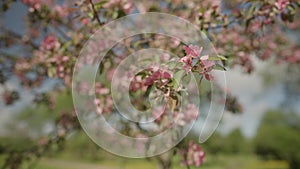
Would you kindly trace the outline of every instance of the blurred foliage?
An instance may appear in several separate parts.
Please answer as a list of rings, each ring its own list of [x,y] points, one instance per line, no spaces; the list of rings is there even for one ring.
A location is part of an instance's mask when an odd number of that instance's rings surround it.
[[[300,168],[300,117],[295,114],[291,113],[285,114],[275,111],[271,111],[267,113],[262,121],[261,126],[259,127],[257,135],[255,139],[255,152],[259,155],[265,159],[279,159],[288,161],[291,169]]]
[[[219,154],[249,154],[253,151],[252,150],[251,140],[245,138],[242,133],[240,129],[236,129],[232,131],[227,135],[222,135],[217,132],[213,134],[213,136],[204,144],[203,145],[204,149],[208,152],[216,155]]]
[[[53,92],[51,96],[54,101],[55,98],[55,103],[53,107],[49,107],[49,105],[45,104],[35,104],[29,105],[16,115],[15,120],[8,124],[7,127],[13,136],[17,133],[24,134],[30,137],[37,137],[42,136],[46,133],[47,134],[52,131],[54,127],[55,121],[62,113],[68,113],[73,111],[73,105],[71,97],[71,93],[69,91],[61,92]],[[21,127],[17,124],[22,124]]]

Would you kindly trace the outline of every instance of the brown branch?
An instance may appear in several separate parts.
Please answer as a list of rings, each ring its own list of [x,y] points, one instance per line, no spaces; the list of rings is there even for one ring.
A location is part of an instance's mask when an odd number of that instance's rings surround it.
[[[98,16],[98,14],[95,8],[95,6],[92,0],[89,0],[90,5],[91,5],[94,16],[94,19],[96,19],[99,25],[102,26],[102,24]]]
[[[23,43],[24,43],[23,39],[22,41],[23,35],[13,31],[5,28],[1,28],[0,32],[1,31],[3,31],[7,37],[12,39],[12,37],[18,40]],[[35,43],[30,39],[29,38],[26,42],[32,47],[35,49],[39,49],[39,45]]]

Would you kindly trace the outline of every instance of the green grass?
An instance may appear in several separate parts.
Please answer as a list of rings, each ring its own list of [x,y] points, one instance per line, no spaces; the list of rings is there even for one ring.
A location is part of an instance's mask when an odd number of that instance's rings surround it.
[[[34,168],[39,169],[80,169],[84,168],[91,169],[154,169],[158,168],[158,164],[153,160],[151,161],[143,159],[130,159],[118,157],[111,155],[107,155],[99,160],[95,160],[91,161],[84,158],[80,159],[76,157],[72,159],[71,155],[65,155],[61,155],[43,158],[36,164]],[[205,163],[200,167],[191,167],[191,169],[197,169],[195,168],[206,169],[288,169],[288,164],[284,161],[264,161],[260,160],[257,156],[253,155],[219,155],[215,156],[211,155],[207,155]],[[177,157],[173,159],[173,169],[185,169],[187,168],[180,165],[180,159]],[[0,163],[2,164],[3,160],[3,156],[0,156]]]
[[[74,160],[55,159],[49,158],[45,158],[40,161],[36,167],[38,169],[79,169],[83,168],[94,169],[156,169],[158,164],[154,161],[149,161],[142,159],[125,159],[118,157],[108,157],[107,159],[96,162],[90,162]],[[288,169],[288,164],[283,161],[262,161],[254,155],[245,156],[247,155],[224,155],[212,156],[208,155],[206,161],[202,166],[197,168],[204,169]],[[185,167],[180,166],[179,162],[179,158],[175,158],[173,164],[173,169],[185,169]],[[195,169],[198,167],[191,167],[191,169]]]

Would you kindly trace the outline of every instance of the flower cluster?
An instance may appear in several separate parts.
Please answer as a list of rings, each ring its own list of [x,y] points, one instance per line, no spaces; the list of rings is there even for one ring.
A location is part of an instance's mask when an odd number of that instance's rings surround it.
[[[199,112],[198,107],[196,105],[192,104],[188,104],[187,107],[187,111],[185,112],[180,113],[178,112],[174,112],[173,115],[174,119],[174,123],[180,126],[182,126],[186,125],[186,124],[191,122],[192,120],[196,120],[198,116]]]
[[[115,6],[119,6],[126,14],[130,14],[134,9],[134,7],[133,2],[132,2],[129,0],[110,0],[110,1],[102,6],[105,8],[111,8]]]
[[[139,75],[134,76],[132,81],[130,85],[130,91],[132,92],[136,92],[137,90],[141,90],[145,92],[148,87],[154,85],[156,82],[156,86],[162,86],[169,82],[169,81],[173,76],[172,72],[168,71],[169,70],[164,70],[157,67],[151,67],[144,71],[145,75],[145,77],[143,77]]]
[[[187,150],[183,150],[183,156],[184,160],[181,161],[181,164],[184,165],[196,165],[194,166],[199,167],[205,160],[205,153],[200,146],[195,143],[192,141],[190,141],[189,146]]]
[[[39,10],[40,9],[42,5],[42,1],[40,0],[22,0],[23,3],[29,6],[30,6],[30,7],[29,11],[32,12],[35,10]]]
[[[61,44],[58,39],[57,36],[53,35],[47,35],[43,40],[40,47],[40,50],[44,51],[47,50],[53,50],[58,49],[61,45]]]
[[[68,16],[69,15],[69,11],[68,10],[65,6],[56,5],[54,8],[58,17],[62,18]]]
[[[178,61],[182,62],[184,64],[183,67],[187,72],[191,72],[191,71],[195,72],[199,72],[201,75],[205,75],[205,77],[207,80],[211,80],[211,76],[209,73],[212,69],[215,64],[215,62],[210,60],[208,55],[205,55],[201,56],[202,50],[203,52],[203,47],[199,47],[194,45],[190,45],[188,46],[184,46],[184,51],[185,49],[186,56],[185,56]]]
[[[3,100],[6,105],[10,105],[14,103],[15,101],[19,99],[19,97],[20,97],[18,92],[16,91],[5,91],[2,96],[2,98]]]
[[[109,96],[110,92],[110,90],[104,86],[99,82],[95,83],[95,93],[98,97],[94,100],[94,104],[96,107],[97,113],[100,114],[110,113],[112,111],[113,101],[111,96]]]
[[[283,11],[287,6],[288,5],[290,4],[290,0],[277,0],[277,2],[275,2],[275,6],[281,11]]]
[[[171,73],[166,71],[162,71],[161,69],[156,70],[152,68],[150,68],[150,72],[151,74],[146,78],[145,79],[144,83],[146,86],[150,86],[154,84],[154,82],[158,82],[158,81],[163,83],[162,85],[166,84],[168,81],[168,80],[172,78],[172,74]]]
[[[66,56],[56,55],[52,57],[48,60],[49,62],[49,64],[56,65],[55,68],[56,69],[49,69],[48,72],[49,76],[52,77],[57,77],[63,79],[66,85],[71,85],[71,80],[69,76],[72,72],[72,70],[70,66],[66,66],[69,64],[70,60],[69,56]]]

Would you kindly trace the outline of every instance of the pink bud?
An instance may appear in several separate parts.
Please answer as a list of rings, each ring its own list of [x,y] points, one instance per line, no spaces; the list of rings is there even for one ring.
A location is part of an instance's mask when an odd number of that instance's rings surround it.
[[[163,78],[168,79],[172,78],[171,77],[170,73],[166,72],[163,73]]]

